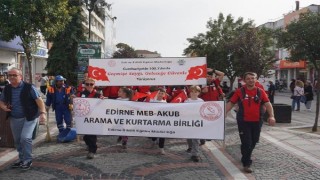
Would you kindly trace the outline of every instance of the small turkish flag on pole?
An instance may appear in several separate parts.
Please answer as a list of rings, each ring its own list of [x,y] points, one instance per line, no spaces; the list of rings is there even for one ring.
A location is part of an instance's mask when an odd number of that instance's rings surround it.
[[[180,93],[172,100],[171,101],[170,103],[182,103],[183,102],[188,98],[185,92],[186,91],[183,91]]]
[[[150,93],[148,96],[149,99],[155,99],[157,95],[159,92],[160,91],[157,91]]]
[[[144,98],[148,96],[149,95],[145,93],[135,92],[134,96],[132,97],[132,101],[136,101],[141,98]]]

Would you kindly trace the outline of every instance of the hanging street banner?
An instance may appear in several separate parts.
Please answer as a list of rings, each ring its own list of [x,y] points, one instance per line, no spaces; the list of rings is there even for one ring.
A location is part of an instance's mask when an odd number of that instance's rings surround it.
[[[199,85],[206,84],[207,66],[205,57],[198,57],[194,58],[142,58],[120,59],[89,59],[88,74],[90,78],[96,79],[96,86],[132,86],[139,85],[143,86],[162,85]]]
[[[74,106],[73,110],[76,127],[78,134],[105,135],[130,136],[156,137],[175,138],[208,139],[224,140],[225,123],[224,118],[225,111],[224,101],[213,101],[194,103],[153,103],[126,101],[107,99],[83,98],[75,98],[73,102]]]
[[[95,59],[101,58],[101,42],[80,42],[78,45],[78,49],[77,54],[78,64],[77,73],[78,80],[82,80],[85,71],[86,73],[89,62],[89,58],[97,58]]]

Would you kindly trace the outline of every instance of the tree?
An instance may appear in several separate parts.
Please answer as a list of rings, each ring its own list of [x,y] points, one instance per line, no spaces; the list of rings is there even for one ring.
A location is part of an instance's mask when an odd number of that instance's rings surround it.
[[[194,37],[186,39],[191,43],[184,51],[184,55],[199,56],[207,56],[207,61],[208,67],[213,67],[220,70],[225,70],[225,74],[230,81],[230,89],[233,89],[232,85],[237,77],[242,76],[243,73],[249,70],[253,70],[258,74],[265,74],[266,70],[273,61],[270,61],[271,51],[267,49],[270,45],[272,33],[267,33],[267,30],[255,28],[252,21],[244,23],[242,18],[234,19],[230,14],[225,18],[222,13],[220,13],[217,20],[210,19],[207,23],[208,30],[205,34],[201,33]]]
[[[49,55],[46,68],[47,68],[49,74],[56,75],[63,75],[67,79],[69,83],[73,85],[77,83],[77,75],[75,72],[77,65],[77,57],[76,57],[78,45],[79,41],[85,41],[84,31],[82,23],[84,21],[84,17],[81,14],[82,9],[81,6],[82,5],[79,0],[69,0],[68,6],[74,9],[71,14],[72,18],[70,22],[66,26],[62,32],[58,33],[55,38],[49,39],[54,43],[48,53]]]
[[[124,43],[119,43],[115,46],[117,47],[117,51],[113,53],[113,58],[137,58],[138,56],[134,49],[128,45]]]
[[[277,33],[278,45],[279,46],[290,50],[290,60],[293,61],[305,60],[310,63],[312,63],[317,72],[317,76],[316,93],[317,98],[316,99],[316,115],[314,125],[311,131],[317,131],[318,121],[319,116],[320,88],[320,51],[319,47],[320,41],[320,13],[315,13],[309,12],[304,14],[300,14],[299,20],[292,22],[286,27],[286,31],[280,31]]]
[[[40,39],[40,33],[46,38],[54,37],[57,33],[63,29],[70,19],[69,12],[72,10],[68,8],[68,0],[51,0],[49,1],[45,0],[29,1],[27,2],[19,0],[2,0],[0,6],[0,37],[2,40],[9,41],[13,39],[17,36],[21,38],[22,43],[21,44],[24,49],[28,63],[29,80],[32,84],[33,80],[32,73],[32,54],[36,49],[38,40]]]
[[[249,71],[257,73],[259,78],[261,74],[262,75],[267,75],[269,70],[271,69],[276,60],[274,55],[274,51],[269,47],[273,46],[273,33],[270,29],[262,28],[247,28],[239,34],[233,43],[234,49],[234,54],[240,63],[241,68],[240,70],[241,74]]]

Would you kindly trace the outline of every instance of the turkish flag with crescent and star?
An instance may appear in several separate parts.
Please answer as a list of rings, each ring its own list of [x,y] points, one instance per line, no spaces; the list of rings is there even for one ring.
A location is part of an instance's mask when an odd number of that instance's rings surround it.
[[[88,67],[88,77],[92,78],[96,80],[109,81],[108,77],[107,76],[107,71],[106,73],[105,69],[97,67],[89,66]]]
[[[170,103],[181,103],[188,99],[188,98],[185,91],[182,91],[182,92],[178,94],[175,98],[170,101]]]
[[[134,101],[136,101],[141,98],[144,98],[150,95],[146,93],[135,92],[134,95],[131,100]]]
[[[190,80],[202,78],[206,78],[207,72],[207,68],[206,64],[205,64],[201,66],[197,66],[191,67],[190,68],[188,72],[188,76],[187,74],[186,80]]]

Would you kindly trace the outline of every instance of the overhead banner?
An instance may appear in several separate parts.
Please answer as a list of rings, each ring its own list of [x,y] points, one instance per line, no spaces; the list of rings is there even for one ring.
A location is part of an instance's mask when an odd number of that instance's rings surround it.
[[[206,57],[197,57],[195,58],[142,58],[120,59],[89,59],[88,74],[90,78],[96,79],[96,86],[127,86],[144,85],[148,86],[157,85],[199,85],[206,84],[206,76],[207,72]]]
[[[158,137],[175,138],[215,139],[220,140],[224,139],[225,124],[224,119],[225,110],[224,107],[224,101],[213,101],[194,103],[153,103],[126,101],[106,99],[84,98],[74,98],[74,117],[78,135],[79,134],[104,135],[131,136]]]

